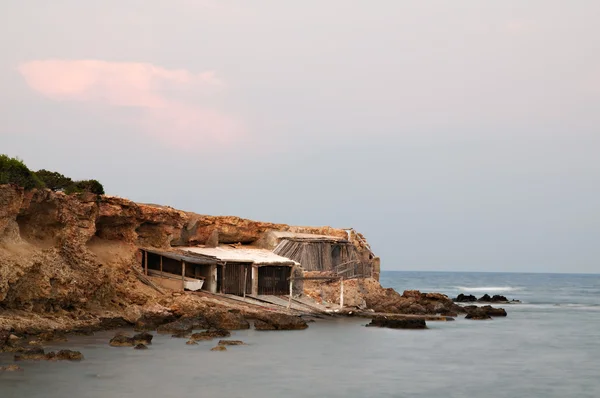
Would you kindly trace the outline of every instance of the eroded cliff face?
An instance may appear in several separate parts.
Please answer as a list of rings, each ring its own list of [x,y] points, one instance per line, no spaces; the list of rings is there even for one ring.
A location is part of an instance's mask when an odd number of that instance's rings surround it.
[[[92,310],[106,310],[123,311],[131,305],[144,305],[157,300],[157,293],[138,281],[131,270],[131,265],[136,264],[135,255],[139,247],[163,248],[203,244],[216,229],[219,233],[219,242],[250,244],[257,241],[267,230],[276,230],[348,237],[346,231],[327,227],[301,227],[254,221],[231,216],[210,216],[181,211],[168,207],[136,203],[122,198],[89,194],[71,195],[44,190],[26,192],[21,188],[10,185],[0,185],[0,309],[7,311],[27,311],[41,314],[50,313],[84,317]],[[350,236],[361,256],[369,257],[371,253],[365,240],[360,234],[355,233]]]

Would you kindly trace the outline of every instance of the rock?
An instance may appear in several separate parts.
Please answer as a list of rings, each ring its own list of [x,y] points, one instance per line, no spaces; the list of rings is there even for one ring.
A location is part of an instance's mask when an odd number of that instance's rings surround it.
[[[218,311],[210,312],[204,316],[210,327],[218,329],[232,330],[236,330],[249,329],[250,326],[249,323],[239,311],[240,310],[231,310],[227,311]]]
[[[126,334],[118,333],[110,340],[109,345],[115,347],[130,347],[135,345],[134,343],[134,339]]]
[[[472,311],[467,314],[465,318],[467,319],[476,320],[488,320],[493,319],[483,311]]]
[[[242,341],[238,340],[220,340],[218,343],[218,345],[226,346],[239,345],[244,345],[246,344]]]
[[[488,294],[484,294],[478,301],[483,302],[491,302],[491,298]]]
[[[28,342],[28,345],[33,346],[39,346],[43,345],[42,341],[38,340],[33,340]]]
[[[8,336],[8,340],[12,341],[16,341],[21,339],[21,338],[13,334],[11,334]]]
[[[0,372],[10,372],[23,371],[23,370],[20,366],[12,364],[13,365],[9,365],[0,367]]]
[[[192,334],[191,337],[192,340],[209,340],[215,338],[229,337],[231,334],[229,331],[221,329],[208,329],[208,330],[201,332]]]
[[[459,302],[463,303],[468,302],[476,302],[477,300],[477,298],[473,295],[467,295],[460,293],[457,297],[452,300],[455,302]]]
[[[46,355],[46,359],[51,360],[60,360],[79,361],[84,359],[83,355],[79,351],[65,350],[61,350],[57,352],[51,352],[47,354]]]
[[[420,291],[418,290],[405,290],[402,295],[402,297],[407,298],[421,299],[422,295]]]
[[[397,329],[427,329],[426,323],[424,319],[406,319],[383,317],[374,317],[366,327],[383,327]]]
[[[191,339],[187,341],[186,344],[189,345],[198,345],[198,342],[197,344],[196,340]]]
[[[170,310],[158,304],[154,304],[141,308],[142,316],[135,321],[134,331],[149,331],[156,330],[159,326],[173,322],[177,319]],[[135,317],[135,309],[130,309],[130,315]]]
[[[191,332],[178,332],[171,335],[172,338],[187,338],[189,337]]]
[[[254,324],[255,330],[302,330],[308,328],[308,324],[301,317],[278,313],[261,313],[256,316]]]
[[[487,313],[486,314],[492,317],[505,317],[507,316],[507,312],[502,308],[495,308],[489,305],[487,305],[480,308]]]
[[[46,355],[44,349],[40,348],[32,348],[28,349],[25,349],[21,352],[14,355],[14,359],[15,361],[22,360],[41,360],[46,359]]]
[[[39,335],[39,340],[43,342],[66,342],[67,340],[66,335],[65,337],[64,333],[53,331],[49,331],[51,332],[44,332]]]
[[[227,349],[226,347],[221,345],[218,345],[214,347],[210,350],[213,351],[226,351]]]
[[[173,334],[190,333],[194,329],[198,329],[202,328],[206,326],[205,320],[197,317],[191,317],[187,318],[180,318],[180,319],[170,323],[164,324],[158,327],[157,332],[161,334]]]
[[[135,344],[134,349],[139,350],[145,350],[149,348],[144,344],[140,343],[136,345]]]
[[[495,295],[491,298],[491,302],[507,302],[509,301],[505,296],[499,295]]]
[[[132,324],[134,324],[143,317],[142,308],[138,305],[132,304],[134,305],[130,305],[125,309],[123,317],[126,321]]]
[[[140,332],[142,333],[135,334],[133,337],[134,344],[139,345],[139,344],[146,345],[150,345],[152,341],[153,337],[153,335],[147,332]]]

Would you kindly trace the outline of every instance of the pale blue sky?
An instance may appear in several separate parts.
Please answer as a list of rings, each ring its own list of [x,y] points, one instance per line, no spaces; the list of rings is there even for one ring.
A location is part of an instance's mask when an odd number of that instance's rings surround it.
[[[23,158],[32,168],[54,169],[76,178],[98,178],[109,193],[139,201],[165,204],[205,214],[231,214],[256,219],[295,224],[353,227],[363,232],[382,259],[383,269],[572,272],[599,272],[600,249],[600,55],[597,1],[513,0],[504,1],[288,0],[166,0],[82,2],[78,1],[7,0],[0,4],[0,107],[0,152]]]

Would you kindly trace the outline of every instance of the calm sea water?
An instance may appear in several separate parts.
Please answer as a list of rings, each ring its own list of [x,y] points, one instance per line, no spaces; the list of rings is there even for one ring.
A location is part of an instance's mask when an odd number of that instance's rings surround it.
[[[115,332],[104,332],[88,337],[76,337],[50,348],[68,348],[81,350],[87,359],[79,363],[23,362],[24,372],[0,374],[0,397],[80,397],[99,398],[132,397],[304,397],[519,397],[600,397],[600,275],[383,272],[381,284],[398,290],[411,289],[442,292],[452,296],[462,292],[479,295],[496,293],[521,300],[523,304],[505,306],[509,313],[508,318],[489,321],[471,321],[461,318],[453,322],[429,322],[429,330],[416,331],[364,328],[365,319],[342,319],[316,322],[304,331],[280,332],[259,332],[252,330],[235,332],[233,338],[244,340],[249,345],[230,348],[227,352],[210,352],[216,342],[202,342],[197,346],[186,346],[184,340],[157,335],[150,350],[138,351],[128,348],[109,348],[106,343]],[[0,365],[12,363],[10,355],[0,354]]]

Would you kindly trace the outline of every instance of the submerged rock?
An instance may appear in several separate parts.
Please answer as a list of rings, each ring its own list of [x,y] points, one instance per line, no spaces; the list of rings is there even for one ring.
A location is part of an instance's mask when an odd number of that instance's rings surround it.
[[[77,351],[69,350],[61,350],[57,352],[51,352],[46,355],[46,359],[51,360],[60,360],[79,361],[84,359],[84,358],[81,352]]]
[[[144,344],[138,343],[140,344],[135,345],[134,349],[139,350],[145,350],[149,348]]]
[[[302,330],[308,328],[306,321],[299,317],[280,313],[262,313],[257,315],[254,324],[255,330]]]
[[[227,349],[226,347],[221,345],[218,345],[214,347],[210,350],[213,351],[226,351]]]
[[[383,327],[397,329],[427,329],[426,323],[424,319],[407,319],[391,318],[382,316],[373,318],[367,327]]]
[[[218,345],[227,346],[240,345],[244,345],[246,344],[242,341],[238,340],[220,340],[218,343]]]
[[[8,372],[23,371],[23,370],[20,366],[12,364],[13,365],[9,365],[0,367],[0,372]]]
[[[135,345],[134,339],[126,334],[119,333],[116,335],[110,340],[109,345],[115,347],[130,347]]]
[[[198,345],[198,342],[197,344],[196,340],[191,339],[187,341],[186,344],[189,345]]]
[[[506,317],[507,315],[506,311],[502,308],[495,308],[488,305],[479,307],[475,305],[463,307],[467,313],[466,319],[480,320],[484,320],[491,319],[491,317]]]
[[[29,349],[24,349],[20,352],[14,355],[14,359],[15,361],[24,360],[42,360],[46,359],[46,354],[43,348],[31,348]]]
[[[143,332],[141,333],[136,334],[133,336],[133,340],[134,344],[139,345],[150,345],[152,341],[153,337],[153,335],[147,332]]]
[[[209,340],[215,338],[229,337],[231,334],[229,331],[221,329],[208,329],[208,330],[201,332],[192,334],[191,337],[192,340]]]

